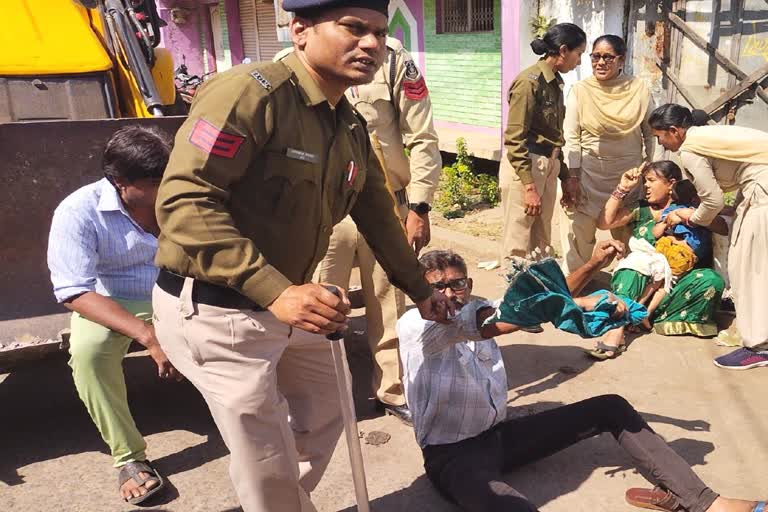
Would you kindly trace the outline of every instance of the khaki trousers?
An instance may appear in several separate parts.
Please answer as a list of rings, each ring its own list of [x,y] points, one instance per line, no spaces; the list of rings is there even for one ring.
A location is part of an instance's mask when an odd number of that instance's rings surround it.
[[[503,228],[500,258],[502,262],[510,256],[524,257],[537,247],[542,251],[551,244],[552,221],[557,197],[557,186],[560,163],[558,159],[530,153],[532,172],[535,185],[541,197],[541,215],[536,217],[525,215],[524,186],[504,154],[500,165],[499,180],[503,213]]]
[[[577,210],[561,209],[560,220],[560,235],[563,254],[562,270],[566,276],[585,264],[591,258],[596,242],[596,218]],[[625,226],[610,230],[613,239],[627,243],[631,234],[631,229]]]
[[[161,346],[174,366],[200,391],[231,454],[230,475],[244,512],[315,512],[308,496],[319,481],[329,462],[343,427],[330,344],[323,337],[292,329],[275,318],[271,313],[221,308],[191,302],[192,280],[188,278],[179,297],[172,296],[156,286],[153,291],[154,323]]]
[[[768,349],[768,321],[765,308],[765,293],[768,288],[768,273],[765,269],[765,255],[768,251],[768,184],[755,183],[741,191],[744,197],[738,207],[731,235],[731,246],[728,256],[728,271],[736,308],[736,317],[735,322],[745,347]],[[766,166],[764,173],[768,173],[768,166]]]
[[[348,217],[334,227],[328,250],[325,257],[318,266],[313,279],[317,282],[330,283],[348,290],[352,268],[358,262],[366,312],[368,342],[374,360],[372,387],[378,400],[391,405],[400,406],[406,404],[401,379],[402,371],[398,350],[398,342],[395,326],[398,318],[405,313],[405,294],[390,283],[382,267],[377,263],[373,252],[367,244],[350,217]],[[400,213],[403,220],[407,217],[408,209],[406,205],[400,205]]]

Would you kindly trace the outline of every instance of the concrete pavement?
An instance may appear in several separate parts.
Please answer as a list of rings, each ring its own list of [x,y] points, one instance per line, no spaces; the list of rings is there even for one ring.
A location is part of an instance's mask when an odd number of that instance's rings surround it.
[[[768,368],[735,373],[715,368],[710,359],[729,350],[703,339],[646,335],[635,340],[626,353],[616,360],[598,363],[586,358],[581,351],[592,343],[547,327],[544,334],[517,333],[499,339],[508,373],[510,414],[527,414],[604,393],[622,393],[717,492],[730,496],[749,498],[768,497],[764,475],[768,466],[768,415],[765,411]],[[97,433],[76,396],[66,362],[61,359],[0,376],[0,430],[0,510],[37,511],[129,511],[137,508],[119,503],[116,473]],[[202,400],[188,383],[159,383],[149,358],[140,353],[129,356],[125,364],[133,413],[149,444],[149,454],[170,481],[170,493],[147,510],[228,512],[239,509],[227,473],[228,456]],[[630,486],[647,485],[609,435],[602,435],[508,475],[509,481],[545,512],[638,510],[624,504],[623,493]],[[346,341],[356,383],[356,400],[362,433],[381,430],[391,435],[389,442],[378,446],[363,444],[369,490],[375,511],[435,512],[456,510],[434,491],[423,474],[422,459],[411,430],[391,417],[377,417],[366,391],[371,368],[364,338],[365,319],[357,318]],[[496,258],[493,244],[436,229],[432,245],[466,253],[477,295],[495,298],[503,294],[504,282],[495,272],[475,269],[477,261]],[[354,497],[345,444],[341,439],[325,477],[312,496],[319,512],[353,511]]]

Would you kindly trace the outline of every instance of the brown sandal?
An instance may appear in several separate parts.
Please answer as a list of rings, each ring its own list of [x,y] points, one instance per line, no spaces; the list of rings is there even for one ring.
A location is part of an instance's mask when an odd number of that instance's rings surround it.
[[[631,505],[641,508],[671,512],[675,512],[681,509],[678,497],[672,492],[656,486],[654,489],[640,488],[631,488],[625,492],[625,500]]]

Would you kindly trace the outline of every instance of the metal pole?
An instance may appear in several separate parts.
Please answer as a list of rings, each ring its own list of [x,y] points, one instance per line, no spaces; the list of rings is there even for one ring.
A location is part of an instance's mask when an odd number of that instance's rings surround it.
[[[336,375],[343,421],[353,479],[357,508],[358,512],[370,512],[370,507],[365,475],[364,465],[358,431],[352,388],[352,379],[348,364],[342,333],[337,332],[326,336],[330,342]],[[326,286],[328,290],[339,296],[341,295],[336,287]]]

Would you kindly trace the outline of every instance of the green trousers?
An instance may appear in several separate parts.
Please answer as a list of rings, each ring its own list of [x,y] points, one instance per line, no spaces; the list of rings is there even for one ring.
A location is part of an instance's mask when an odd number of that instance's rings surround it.
[[[145,460],[146,443],[137,428],[129,409],[125,379],[122,364],[132,339],[84,318],[77,313],[73,313],[71,320],[70,351],[71,357],[69,363],[73,371],[74,382],[80,398],[109,448],[114,459],[114,467],[120,467],[128,462]],[[131,301],[112,298],[128,311],[144,321],[151,322],[152,314],[151,301]]]

